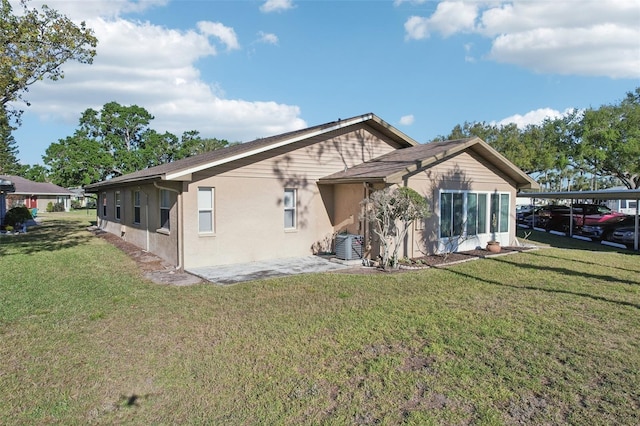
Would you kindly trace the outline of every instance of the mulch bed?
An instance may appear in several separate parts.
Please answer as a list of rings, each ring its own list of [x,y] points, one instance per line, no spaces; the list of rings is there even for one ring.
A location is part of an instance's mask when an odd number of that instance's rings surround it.
[[[533,249],[533,247],[514,247],[508,246],[502,248],[500,253],[493,253],[483,249],[478,249],[446,254],[430,255],[417,258],[411,260],[413,265],[440,266],[450,264],[454,264],[476,258],[482,258],[494,256],[511,253],[520,252]]]
[[[410,259],[410,263],[402,262],[399,269],[383,269],[376,267],[357,267],[334,271],[334,273],[361,274],[376,273],[396,273],[432,267],[443,267],[471,260],[521,252],[535,249],[537,247],[513,246],[507,246],[502,248],[500,253],[493,253],[483,249],[479,249],[445,254],[429,255]]]

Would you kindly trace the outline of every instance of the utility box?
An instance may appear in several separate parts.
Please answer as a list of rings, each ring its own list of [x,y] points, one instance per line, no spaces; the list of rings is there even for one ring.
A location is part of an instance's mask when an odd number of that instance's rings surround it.
[[[335,248],[336,257],[343,260],[350,260],[361,259],[363,255],[364,237],[360,235],[350,234],[340,234],[336,235]]]

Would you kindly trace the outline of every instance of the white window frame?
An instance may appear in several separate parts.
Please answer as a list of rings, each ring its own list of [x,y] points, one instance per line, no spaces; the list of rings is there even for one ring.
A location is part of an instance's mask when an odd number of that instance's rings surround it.
[[[283,203],[284,211],[283,209],[284,217],[284,230],[297,230],[297,189],[293,188],[285,188],[284,191]],[[289,216],[289,212],[292,220],[291,226],[286,222]],[[290,203],[286,202],[291,199]]]
[[[171,202],[171,191],[164,189],[159,189],[159,202],[160,218],[159,216],[160,224],[160,229],[168,231],[170,230],[170,222],[171,216],[170,218]],[[166,221],[163,220],[163,212],[166,212]],[[166,199],[164,198],[166,194]]]
[[[133,192],[133,196],[132,194],[133,200],[133,216],[132,220],[133,224],[138,224],[138,226],[141,222],[141,203],[140,192],[141,191],[137,190]]]
[[[463,238],[479,236],[485,236],[489,234],[509,234],[511,225],[510,218],[510,213],[511,193],[505,192],[471,191],[455,190],[441,190],[439,194],[439,214],[438,235],[440,239],[446,238],[459,237]],[[460,235],[442,235],[443,219],[443,194],[462,194],[462,214],[461,221],[462,231]],[[486,196],[485,215],[485,225],[484,229],[476,229],[476,233],[468,234],[468,222],[469,194],[481,195],[482,194]],[[455,227],[453,223],[455,219],[455,212],[453,208],[455,204],[452,199],[451,219],[452,226]],[[493,197],[497,197],[497,203],[498,207],[497,212],[493,212],[492,205]],[[506,204],[508,207],[505,212],[502,207]]]
[[[215,214],[214,210],[215,206],[215,187],[198,187],[198,194],[197,198],[198,208],[198,234],[215,234]],[[202,213],[210,213],[210,219],[205,223],[203,223]],[[206,193],[210,195],[206,198],[200,195]],[[203,231],[203,225],[207,225],[207,226]]]
[[[121,192],[119,191],[115,191],[115,199],[114,204],[115,218],[116,222],[121,220]]]

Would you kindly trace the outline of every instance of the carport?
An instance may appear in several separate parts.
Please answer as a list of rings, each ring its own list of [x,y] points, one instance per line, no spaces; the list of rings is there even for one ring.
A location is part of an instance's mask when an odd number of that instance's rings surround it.
[[[632,200],[636,200],[635,224],[634,243],[634,250],[639,250],[639,225],[640,195],[640,189],[614,190],[608,190],[583,191],[538,192],[519,192],[517,196],[528,197],[532,198],[535,206],[536,199],[567,199],[572,201],[577,200],[613,200],[617,199]],[[573,236],[573,207],[570,203],[570,223],[569,230],[570,236]]]

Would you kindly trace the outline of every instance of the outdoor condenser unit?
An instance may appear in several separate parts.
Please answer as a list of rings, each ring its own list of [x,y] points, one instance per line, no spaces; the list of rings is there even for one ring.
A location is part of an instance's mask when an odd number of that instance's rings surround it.
[[[335,247],[336,257],[343,260],[348,260],[361,259],[363,255],[364,238],[360,235],[350,234],[339,234],[336,236]]]

